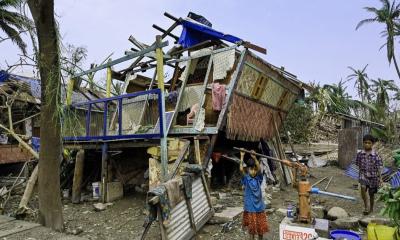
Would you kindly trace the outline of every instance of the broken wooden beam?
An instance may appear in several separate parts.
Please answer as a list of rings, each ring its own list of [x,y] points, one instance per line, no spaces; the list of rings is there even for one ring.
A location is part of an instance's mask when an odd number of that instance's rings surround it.
[[[264,54],[267,54],[267,50],[264,48],[256,45],[246,41],[244,43],[243,41],[243,46],[246,48],[248,48]]]
[[[139,41],[131,35],[130,36],[128,39],[129,41],[141,50],[142,50],[148,47],[149,46]]]
[[[164,34],[164,33],[173,38],[177,41],[179,40],[179,37],[170,32],[168,32],[164,29],[155,24],[153,24],[152,27],[161,32]]]
[[[33,190],[38,178],[38,165],[36,165],[28,181],[23,195],[19,204],[18,212],[23,212],[28,208],[27,206],[32,194]]]
[[[185,155],[188,150],[190,145],[190,141],[186,139],[183,147],[179,153],[179,154],[175,162],[172,170],[170,176],[169,174],[168,180],[173,179],[176,175],[178,171],[180,165],[183,161],[185,157]]]
[[[176,17],[172,15],[167,12],[164,12],[164,16],[165,16],[176,22],[180,22],[180,18],[176,18]]]

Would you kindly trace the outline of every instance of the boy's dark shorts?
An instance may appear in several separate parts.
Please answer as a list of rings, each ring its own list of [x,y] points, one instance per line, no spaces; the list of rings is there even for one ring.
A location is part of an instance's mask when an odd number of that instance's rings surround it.
[[[365,188],[367,189],[369,194],[376,194],[378,191],[378,187],[372,187],[368,185],[362,184],[361,182],[361,186],[367,187]]]

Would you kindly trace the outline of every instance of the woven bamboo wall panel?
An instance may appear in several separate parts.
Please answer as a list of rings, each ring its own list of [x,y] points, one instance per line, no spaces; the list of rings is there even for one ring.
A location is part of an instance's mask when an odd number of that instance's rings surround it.
[[[288,111],[294,102],[296,100],[297,96],[293,94],[289,94],[289,95],[286,100],[286,102],[285,100],[280,108],[286,111]]]
[[[273,81],[271,80],[269,80],[264,91],[262,96],[260,100],[268,104],[275,106],[277,106],[277,104],[281,96],[285,89]]]
[[[267,75],[279,81],[280,82],[292,91],[295,92],[299,92],[300,88],[288,80],[284,77],[277,71],[272,68],[270,64],[263,60],[257,57],[251,53],[252,54],[247,55],[247,56],[245,61],[255,66],[260,69]]]
[[[243,70],[238,83],[237,90],[238,91],[241,93],[246,95],[251,96],[251,95],[254,85],[258,78],[260,74],[258,71],[246,65],[243,68]]]
[[[260,138],[271,138],[274,134],[274,126],[272,118],[275,111],[261,104],[254,102],[236,94],[234,94],[232,103],[229,108],[229,111],[227,119],[227,138],[229,139],[247,141],[259,141]]]

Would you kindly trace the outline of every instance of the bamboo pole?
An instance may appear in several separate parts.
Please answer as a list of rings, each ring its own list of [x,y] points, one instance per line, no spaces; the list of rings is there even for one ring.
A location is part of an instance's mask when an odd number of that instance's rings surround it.
[[[328,188],[333,178],[333,176],[331,176],[327,184],[324,189],[326,191]]]
[[[325,177],[321,179],[312,185],[311,187],[313,187],[317,185],[329,177]]]

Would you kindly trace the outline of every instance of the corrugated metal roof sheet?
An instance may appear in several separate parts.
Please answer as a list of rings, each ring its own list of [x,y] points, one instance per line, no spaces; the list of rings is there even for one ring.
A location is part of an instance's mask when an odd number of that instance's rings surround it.
[[[30,85],[30,88],[32,96],[39,99],[41,98],[41,87],[40,80],[34,78],[30,78],[18,75],[13,74],[9,74],[8,81],[10,80],[21,81],[26,83]]]
[[[399,188],[400,186],[400,171],[398,168],[396,172],[394,172],[389,168],[385,167],[383,170],[382,174],[384,175],[389,173],[391,176],[388,182],[390,183],[393,188]],[[354,179],[358,179],[359,175],[359,170],[358,166],[356,166],[354,162],[349,165],[345,172],[345,175]]]
[[[29,85],[30,87],[30,92],[33,97],[37,99],[41,99],[41,83],[39,79],[31,78],[14,74],[7,73],[6,71],[2,70],[0,72],[0,84],[5,83],[11,81],[18,81],[23,82]],[[99,98],[88,90],[82,89],[82,92],[78,91],[74,91],[72,97],[72,103],[76,103],[85,102],[89,100],[94,100]],[[63,102],[65,102],[66,96],[66,94],[65,87],[61,87],[61,98]]]

